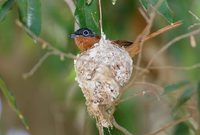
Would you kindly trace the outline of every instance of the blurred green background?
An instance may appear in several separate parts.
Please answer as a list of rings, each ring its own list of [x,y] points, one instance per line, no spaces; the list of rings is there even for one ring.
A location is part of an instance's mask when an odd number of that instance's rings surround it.
[[[19,18],[17,4],[15,4],[0,24],[0,75],[6,83],[16,99],[19,109],[27,119],[30,127],[28,132],[24,127],[14,111],[10,107],[3,94],[0,94],[1,103],[2,105],[0,121],[0,135],[98,135],[94,119],[87,114],[84,97],[75,79],[74,64],[72,59],[67,59],[61,60],[59,56],[49,56],[33,75],[26,79],[22,78],[23,74],[29,72],[38,61],[49,49],[42,49],[41,45],[35,42],[23,29],[16,25],[16,22]],[[166,70],[153,70],[145,76],[147,81],[165,88],[170,85],[173,91],[168,94],[160,95],[162,91],[148,85],[138,86],[129,89],[123,98],[132,96],[132,98],[119,104],[117,107],[115,114],[116,121],[133,133],[139,135],[145,135],[159,129],[171,121],[186,116],[184,115],[196,113],[190,120],[174,126],[159,134],[160,135],[194,135],[199,133],[200,119],[197,106],[197,94],[189,94],[188,99],[183,98],[184,107],[180,108],[175,112],[172,111],[177,101],[180,102],[178,97],[183,94],[185,89],[189,86],[195,87],[200,77],[200,68],[188,71]],[[41,33],[40,37],[44,39],[60,50],[67,53],[78,54],[79,52],[72,39],[68,39],[68,35],[74,32],[74,25],[75,19],[68,6],[64,0],[41,0]],[[137,9],[142,6],[138,0],[118,0],[114,6],[110,0],[102,0],[103,16],[103,27],[105,33],[109,39],[121,39],[133,41],[146,25],[145,21]],[[181,20],[183,24],[181,27],[161,35],[146,43],[143,55],[142,65],[145,65],[150,59],[165,43],[182,34],[191,31],[187,28],[196,23],[200,23],[187,11],[191,11],[200,17],[200,0],[167,0],[175,21]],[[200,62],[200,42],[199,35],[195,36],[197,45],[195,48],[191,47],[189,37],[176,43],[154,61],[155,66],[173,65],[180,66],[189,66]],[[169,24],[164,17],[158,15],[153,26],[152,32]],[[115,129],[105,130],[105,134],[120,135],[123,134]],[[189,84],[178,87],[170,84],[178,84],[183,80],[187,80]],[[134,96],[143,91],[147,91],[145,95],[141,96]],[[0,0],[1,5],[7,0]],[[159,94],[159,100],[154,96]],[[138,82],[143,79],[139,78]]]

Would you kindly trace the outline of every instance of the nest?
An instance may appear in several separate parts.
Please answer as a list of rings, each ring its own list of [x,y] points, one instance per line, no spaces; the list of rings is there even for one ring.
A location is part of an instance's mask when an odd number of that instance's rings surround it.
[[[126,83],[127,83],[131,76],[132,72],[132,59],[129,55],[127,51],[123,48],[118,47],[117,45],[112,43],[108,40],[101,39],[100,42],[95,44],[94,47],[84,52],[77,56],[74,62],[75,63],[76,79],[86,99],[86,103],[88,112],[96,119],[98,125],[105,127],[112,127],[112,121],[113,115],[115,108],[115,102],[117,98],[120,94],[121,87]]]

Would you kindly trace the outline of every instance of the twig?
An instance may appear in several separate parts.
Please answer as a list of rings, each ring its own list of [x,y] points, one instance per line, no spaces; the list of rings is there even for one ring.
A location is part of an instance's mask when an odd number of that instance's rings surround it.
[[[134,82],[134,85],[143,85],[144,86],[145,85],[149,87],[152,87],[158,90],[163,91],[164,90],[163,87],[160,86],[152,83],[146,82]]]
[[[200,22],[200,18],[196,15],[190,10],[188,12],[198,21]]]
[[[51,52],[47,52],[33,67],[28,73],[23,74],[23,78],[26,79],[34,74],[37,70],[50,55],[56,55],[60,56],[61,60],[64,60],[64,57],[72,59],[75,59],[75,56],[73,54],[69,53],[65,53],[56,48],[52,45],[43,39],[37,36],[25,26],[19,21],[17,19],[16,24],[18,26],[27,32],[33,39],[35,41],[40,44],[43,49],[47,48],[51,50]]]
[[[193,35],[190,36],[190,41],[191,47],[195,48],[197,44],[196,41],[195,36]]]
[[[171,127],[173,127],[178,124],[187,120],[192,117],[190,116],[190,114],[189,116],[187,116],[175,121],[173,121],[164,126],[156,131],[152,133],[146,134],[147,135],[156,135],[160,133],[165,131],[166,130]]]
[[[104,131],[102,126],[99,124],[97,124],[98,132],[99,130],[99,135],[104,135]]]
[[[16,20],[16,25],[18,26],[27,32],[33,39],[35,41],[40,44],[41,44],[41,45],[44,49],[47,45],[48,49],[49,49],[55,52],[56,52],[57,55],[63,56],[67,58],[74,59],[75,59],[75,55],[71,54],[72,53],[67,53],[63,52],[56,48],[52,45],[43,39],[37,36],[25,26],[18,20]]]
[[[152,9],[149,14],[149,20],[146,27],[145,28],[139,35],[136,39],[135,43],[138,43],[138,47],[140,52],[137,61],[136,66],[139,67],[140,67],[141,62],[142,58],[142,53],[143,47],[145,40],[145,36],[146,38],[148,34],[149,35],[150,32],[153,24],[154,19],[156,15],[156,10],[160,7],[164,0],[159,0],[154,7],[150,8]],[[137,70],[136,70],[134,78],[133,77],[132,82],[134,81],[137,76],[137,72],[138,74]],[[132,45],[131,47],[130,45],[130,50],[133,49],[133,51],[135,47]]]
[[[141,15],[142,15],[146,22],[147,24],[149,21],[149,19],[145,11],[141,8],[138,9]]]
[[[150,87],[151,88],[155,91],[152,91],[152,92],[156,97],[159,102],[160,98],[158,94],[157,95],[158,91],[163,91],[164,90],[163,87],[160,86],[152,83],[146,82],[134,82],[133,86],[134,85],[138,85],[147,86],[149,90],[150,89],[151,91]]]
[[[163,2],[165,0],[159,0],[156,4],[154,10],[152,6],[152,9],[149,14],[149,20],[147,25],[140,35],[137,37],[136,42],[136,43],[138,42],[140,43],[139,46],[140,49],[138,49],[142,52],[144,43],[145,40],[144,40],[147,35],[149,35],[150,32],[153,24],[154,19],[156,15],[156,11],[160,6]],[[142,57],[142,53],[141,54],[140,52],[138,57],[137,64],[136,64],[139,68],[141,63]],[[135,78],[137,75],[137,71],[135,74]]]
[[[196,64],[195,64],[191,66],[178,66],[180,67],[174,66],[160,66],[156,67],[158,66],[153,66],[148,69],[162,69],[160,70],[164,69],[177,70],[192,70],[198,68],[200,68],[200,63]]]
[[[113,123],[114,127],[120,131],[125,135],[134,135],[131,133],[126,129],[118,124],[114,118],[113,117],[112,125]]]
[[[148,35],[143,38],[143,42],[147,42],[146,41],[155,37],[161,35],[161,34],[173,29],[178,27],[182,24],[179,20],[178,22],[176,22],[167,26],[164,27]],[[131,46],[133,47],[131,48],[129,47],[126,49],[132,57],[133,57],[141,51],[139,46],[140,46],[141,43],[139,41],[137,42],[135,41]]]
[[[39,60],[33,67],[29,72],[23,74],[23,78],[26,79],[32,76],[44,62],[49,56],[55,54],[54,52],[47,52],[47,53],[43,55],[43,57],[39,59]]]
[[[151,28],[153,24],[154,19],[156,15],[156,9],[159,8],[163,1],[164,0],[160,0],[156,3],[155,8],[154,10],[153,7],[151,12],[150,10],[149,16],[149,20],[145,28],[141,33],[141,35],[140,33],[136,39],[135,43],[139,43],[138,45],[139,51],[140,51],[142,52],[145,39],[145,36],[146,38],[148,34],[149,35]],[[141,62],[142,58],[142,53],[139,53],[138,59],[137,62],[137,67],[140,67]],[[130,49],[130,51],[132,47],[134,50],[134,46],[131,46]],[[137,76],[137,72],[136,70],[135,77]]]
[[[72,14],[74,15],[76,7],[74,1],[72,0],[64,0],[65,2],[68,6]],[[80,25],[77,19],[73,16],[75,20],[75,29],[77,29]]]
[[[192,28],[200,26],[200,23],[195,23],[188,27],[189,30],[194,29]]]
[[[159,102],[160,98],[158,94],[157,95],[157,91],[163,91],[164,89],[160,86],[152,83],[146,82],[137,82],[133,81],[133,82],[128,83],[124,88],[120,90],[120,94],[117,98],[115,102],[115,105],[119,105],[117,104],[121,103],[121,100],[120,100],[124,92],[128,89],[129,89],[135,85],[140,85],[144,87],[145,86],[147,86],[149,90],[149,88],[151,88],[155,90],[157,90],[152,92],[156,97]],[[144,92],[143,93],[144,95]]]
[[[104,35],[103,31],[102,18],[102,9],[101,0],[98,0],[99,4],[99,22],[101,35],[102,37]]]
[[[156,57],[157,57],[162,53],[165,51],[171,46],[175,43],[179,41],[192,35],[195,35],[200,33],[200,29],[195,30],[193,31],[179,36],[170,41],[161,48],[157,53],[153,55],[146,67],[147,70],[151,65]]]
[[[141,67],[137,67],[137,66],[133,64],[133,68],[140,71],[147,73],[149,73],[149,70],[146,69]]]
[[[133,43],[138,45],[136,46],[140,53],[139,53],[136,65],[136,67],[140,67],[141,62],[142,58],[142,53],[144,40],[147,35],[149,35],[151,27],[152,27],[153,21],[155,17],[155,13],[156,14],[154,10],[153,10],[154,12],[150,14],[150,17],[147,25],[143,31],[138,35],[135,42]],[[132,45],[126,49],[130,50],[128,51],[131,56],[132,56],[136,55],[132,53],[134,53],[135,46],[133,45]],[[130,82],[129,83],[129,84],[133,84],[135,80],[136,76],[137,77],[138,72],[136,69],[135,73],[136,74],[132,77]],[[123,93],[125,89],[124,87],[123,91]]]
[[[178,22],[176,22],[165,27],[158,30],[159,31],[154,32],[147,36],[146,36],[144,40],[145,40],[145,41],[155,37],[170,30],[178,27],[182,24],[179,20]]]
[[[72,13],[73,15],[75,13],[75,9],[76,7],[73,0],[64,0],[68,6],[70,10]]]
[[[123,99],[120,100],[119,104],[127,101],[132,99],[134,97],[140,97],[145,95],[146,93],[146,91],[142,90],[142,91],[135,94],[127,97]]]

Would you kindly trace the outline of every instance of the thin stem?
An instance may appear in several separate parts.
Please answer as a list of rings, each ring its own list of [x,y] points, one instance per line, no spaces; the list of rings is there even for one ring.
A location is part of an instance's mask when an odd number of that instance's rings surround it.
[[[152,87],[152,90],[155,90],[151,92],[156,96],[159,101],[160,99],[158,94],[156,94],[160,91],[161,93],[163,90],[164,89],[160,86],[152,83],[146,82],[133,82],[135,83],[131,83],[124,87],[126,88],[122,89],[122,93],[124,90],[130,89],[134,84],[134,86],[137,85],[135,86],[139,85],[143,87],[147,87],[150,91],[151,89]]]
[[[196,29],[198,30],[195,30],[191,32],[184,34],[175,38],[162,47],[157,53],[153,55],[153,56],[150,60],[146,67],[147,70],[149,67],[150,67],[154,60],[156,58],[162,53],[167,50],[170,46],[179,41],[192,35],[195,35],[200,33],[200,29]]]
[[[200,18],[190,10],[189,11],[189,12],[196,20],[200,22]]]
[[[148,35],[149,35],[150,32],[156,15],[156,10],[160,7],[164,0],[160,0],[156,3],[155,7],[152,7],[152,9],[149,14],[150,17],[149,18],[148,24],[147,25],[140,35],[137,37],[136,42],[140,42],[139,47],[140,49],[138,50],[142,51],[143,50],[143,46],[145,41],[145,37]],[[136,64],[139,68],[141,63],[142,57],[142,53],[140,53],[138,57],[137,64]],[[135,78],[137,75],[137,71],[135,74]],[[141,38],[141,42],[140,40]]]
[[[103,31],[102,18],[102,9],[101,0],[97,1],[99,2],[99,19],[100,17],[99,22],[100,28],[101,36],[104,35]]]
[[[69,8],[73,15],[75,12],[76,6],[73,0],[64,0],[66,4],[67,4]]]
[[[146,72],[144,73],[149,73],[149,70],[146,69],[141,67],[137,67],[137,66],[133,64],[133,68],[139,71]]]
[[[114,127],[120,131],[125,135],[134,135],[131,133],[126,129],[118,124],[114,118],[113,117],[112,125],[113,123]]]
[[[147,24],[149,21],[149,19],[145,11],[141,8],[138,9],[141,15],[142,15],[146,22]]]
[[[44,62],[49,56],[55,54],[52,52],[46,52],[48,53],[44,54],[42,58],[39,58],[41,59],[37,62],[38,63],[34,65],[32,69],[28,72],[23,74],[23,78],[26,79],[34,74],[38,69]]]
[[[79,27],[80,27],[79,21],[78,21],[74,15],[76,7],[76,6],[73,0],[64,0],[68,6],[72,14],[75,21],[75,26],[74,24],[75,28],[75,29]]]
[[[199,27],[200,25],[200,23],[195,23],[188,27],[189,30],[195,28],[195,27]]]
[[[176,22],[167,26],[164,27],[148,35],[143,38],[143,42],[147,42],[146,41],[155,37],[161,35],[161,34],[173,29],[178,27],[182,24],[179,20],[178,22]],[[140,50],[139,51],[141,43],[140,39],[139,41],[136,40],[131,46],[126,48],[126,49],[129,53],[131,56],[132,57],[133,57],[137,54],[138,54]]]
[[[171,127],[173,127],[178,124],[187,120],[190,118],[191,118],[191,116],[188,116],[184,117],[176,121],[173,121],[164,126],[156,131],[152,133],[148,134],[145,135],[156,135],[160,133],[165,131],[166,130]]]
[[[176,22],[172,24],[160,29],[155,32],[152,33],[145,37],[144,41],[145,39],[145,41],[153,38],[157,36],[170,30],[176,28],[182,24],[179,20],[178,22]]]
[[[155,66],[148,68],[150,69],[164,69],[177,70],[192,70],[198,68],[200,68],[200,63],[196,64],[195,64],[191,66],[178,66],[180,67],[172,66],[157,66],[159,67]]]
[[[47,45],[48,49],[53,50],[55,54],[59,55],[62,56],[60,55],[67,57],[65,58],[75,59],[75,55],[74,55],[70,53],[66,53],[61,51],[53,46],[53,45],[41,38],[36,35],[25,26],[18,20],[16,21],[16,25],[23,29],[25,31],[30,35],[33,40],[40,44],[41,44],[42,48],[44,47],[45,49]]]
[[[99,130],[99,135],[104,135],[104,131],[102,126],[99,124],[97,124],[98,132]]]
[[[138,51],[141,52],[141,53],[139,53],[138,58],[136,63],[136,67],[140,67],[141,61],[142,59],[142,52],[145,39],[145,36],[146,38],[148,34],[149,35],[153,22],[154,19],[156,14],[154,10],[153,11],[150,15],[150,17],[147,25],[144,29],[137,37],[135,43],[137,44],[136,48],[137,46]],[[134,55],[135,51],[134,53],[135,49],[134,51],[135,47],[134,44],[132,45],[131,46],[127,48],[130,55],[131,56],[133,57],[135,54]],[[137,76],[138,72],[136,69],[135,73],[136,74],[132,77],[130,82],[129,83],[129,84],[133,84]]]

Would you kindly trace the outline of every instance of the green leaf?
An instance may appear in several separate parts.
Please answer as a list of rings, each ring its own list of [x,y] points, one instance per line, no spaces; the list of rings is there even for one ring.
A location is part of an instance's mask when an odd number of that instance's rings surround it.
[[[35,34],[38,36],[40,34],[41,30],[41,5],[40,0],[16,0],[16,1],[18,5],[20,17],[20,19],[27,27],[29,29]]]
[[[27,16],[27,0],[16,0],[18,7],[20,20],[25,24],[26,24]]]
[[[1,6],[0,11],[0,21],[2,21],[4,19],[8,12],[12,7],[14,3],[14,0],[8,0]]]
[[[174,133],[173,135],[190,135],[190,129],[188,125],[184,122],[181,122],[183,123],[179,123],[175,128]]]
[[[2,92],[4,96],[7,100],[12,109],[13,109],[20,119],[25,127],[27,128],[25,129],[29,129],[29,128],[28,124],[26,120],[22,114],[19,110],[16,104],[16,102],[15,98],[12,94],[11,92],[7,87],[5,83],[1,77],[0,78],[0,89]]]
[[[200,113],[200,82],[198,82],[197,90],[197,94],[198,104],[198,109]]]
[[[172,92],[181,88],[182,87],[187,86],[185,85],[189,84],[189,81],[184,80],[173,84],[168,84],[170,85],[165,86],[164,90],[164,94]]]
[[[86,27],[92,29],[95,33],[99,32],[98,25],[98,18],[99,20],[97,0],[92,0],[92,1],[89,5],[84,1],[86,0],[76,0],[76,5],[75,16],[78,20],[80,24],[80,27]]]
[[[163,1],[159,8],[157,9],[158,13],[162,15],[169,23],[173,23],[173,18],[171,10],[169,7],[167,0],[163,0]],[[151,7],[156,5],[159,1],[160,0],[140,0],[141,5],[142,5],[145,10],[149,10]]]
[[[173,110],[174,111],[175,111],[184,104],[191,98],[194,93],[195,89],[192,87],[187,88],[183,93],[182,93],[178,99],[178,100]]]

